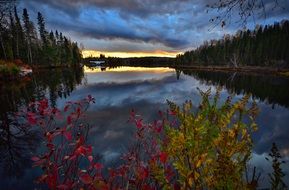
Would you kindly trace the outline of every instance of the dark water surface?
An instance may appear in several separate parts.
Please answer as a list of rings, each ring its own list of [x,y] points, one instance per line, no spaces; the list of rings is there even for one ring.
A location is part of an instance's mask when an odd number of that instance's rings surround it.
[[[134,127],[127,122],[130,112],[133,108],[147,121],[152,121],[156,118],[158,110],[167,110],[166,99],[182,104],[186,100],[191,100],[197,105],[200,99],[197,87],[203,90],[210,88],[215,92],[216,86],[220,85],[224,87],[221,93],[221,99],[225,100],[228,95],[234,93],[236,99],[241,98],[244,93],[251,93],[253,98],[257,101],[261,111],[257,119],[259,130],[253,135],[254,147],[251,165],[257,166],[258,171],[262,173],[261,182],[263,187],[268,186],[267,179],[267,173],[271,171],[271,167],[265,158],[273,142],[277,144],[285,160],[289,160],[289,78],[255,75],[247,75],[234,73],[178,71],[167,68],[123,67],[103,70],[97,68],[93,70],[87,68],[83,70],[55,70],[47,72],[34,73],[30,78],[26,78],[18,82],[12,82],[0,85],[0,189],[32,189],[38,186],[32,182],[42,172],[36,168],[32,168],[30,159],[41,147],[41,134],[36,128],[21,133],[16,127],[9,125],[11,121],[9,115],[14,112],[22,105],[27,105],[33,98],[38,99],[46,97],[50,100],[50,104],[62,109],[66,101],[83,99],[89,94],[96,98],[96,103],[91,106],[87,112],[87,121],[93,126],[90,131],[88,140],[94,147],[94,152],[101,155],[104,163],[111,166],[131,142]],[[289,162],[283,168],[286,174],[285,181],[289,181]]]

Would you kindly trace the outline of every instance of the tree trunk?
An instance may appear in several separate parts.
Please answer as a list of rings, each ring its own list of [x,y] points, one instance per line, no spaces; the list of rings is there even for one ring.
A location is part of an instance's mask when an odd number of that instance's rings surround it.
[[[1,32],[0,34],[1,48],[2,48],[5,61],[7,58],[7,57],[4,45],[2,37],[2,36]]]
[[[238,62],[238,57],[236,53],[234,53],[233,56],[230,61],[232,63],[235,68],[239,67],[238,66],[238,64],[239,60]]]
[[[20,56],[19,55],[19,35],[17,31],[16,38],[16,56],[18,60]]]
[[[28,47],[27,52],[28,50],[27,54],[28,62],[30,64],[32,64],[32,57],[31,44],[30,40],[29,39],[27,45]]]

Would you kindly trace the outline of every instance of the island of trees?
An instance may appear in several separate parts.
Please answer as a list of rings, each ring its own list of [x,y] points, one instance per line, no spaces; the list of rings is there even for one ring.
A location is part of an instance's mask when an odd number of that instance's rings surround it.
[[[83,63],[87,65],[88,66],[92,66],[94,65],[94,61],[102,61],[105,62],[101,65],[112,67],[121,66],[143,66],[148,67],[169,66],[174,65],[175,61],[175,58],[163,57],[131,57],[127,58],[111,57],[104,57],[106,56],[102,54],[101,53],[99,57],[88,57],[83,59]]]
[[[281,22],[276,22],[274,25],[256,26],[254,30],[240,30],[234,35],[225,35],[221,40],[214,40],[204,42],[204,44],[194,50],[185,52],[184,54],[177,55],[176,60],[177,64],[182,65],[196,65],[205,66],[212,65],[221,66],[228,65],[233,67],[244,66],[256,66],[279,67],[289,67],[289,20],[284,20]]]
[[[37,26],[31,21],[27,9],[23,9],[22,16],[18,15],[18,12],[16,6],[12,7],[6,4],[6,8],[1,7],[0,34],[0,58],[1,62],[0,69],[0,73],[8,72],[10,68],[14,69],[17,74],[17,68],[12,63],[25,63],[32,67],[55,67],[78,66],[82,58],[81,52],[76,42],[72,42],[68,37],[64,36],[61,32],[53,31],[48,32],[45,26],[45,21],[43,16],[39,11],[37,17]]]

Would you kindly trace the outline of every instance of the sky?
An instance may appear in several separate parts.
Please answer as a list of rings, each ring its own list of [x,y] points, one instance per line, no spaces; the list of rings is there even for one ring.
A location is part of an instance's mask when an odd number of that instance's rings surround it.
[[[245,26],[235,22],[239,20],[237,16],[233,14],[231,22],[223,28],[219,25],[215,26],[208,21],[220,14],[215,10],[206,8],[206,4],[211,4],[218,0],[22,0],[19,4],[20,9],[24,7],[28,9],[31,19],[36,21],[37,13],[39,11],[43,14],[46,22],[47,30],[57,30],[70,37],[73,41],[77,41],[83,48],[83,52],[84,58],[91,55],[98,56],[101,52],[107,56],[126,57],[160,56],[173,57],[179,53],[196,48],[206,40],[219,39],[225,34],[232,34]],[[289,19],[289,0],[279,0],[279,6],[272,11],[272,0],[265,0],[266,16],[257,14],[249,20],[246,26],[251,29],[257,24],[270,24],[283,19]]]

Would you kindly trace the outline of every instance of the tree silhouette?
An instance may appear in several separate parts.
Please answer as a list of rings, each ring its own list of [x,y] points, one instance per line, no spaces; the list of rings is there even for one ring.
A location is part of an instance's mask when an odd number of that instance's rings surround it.
[[[209,20],[217,25],[221,24],[222,27],[225,26],[228,21],[230,22],[232,18],[234,13],[238,13],[238,17],[237,20],[243,24],[246,24],[249,18],[253,17],[256,15],[262,16],[266,18],[267,14],[268,11],[273,10],[277,7],[280,7],[284,9],[280,4],[279,2],[283,0],[277,0],[269,1],[269,3],[263,0],[219,0],[206,6],[210,9],[218,10],[217,11],[219,15]]]

